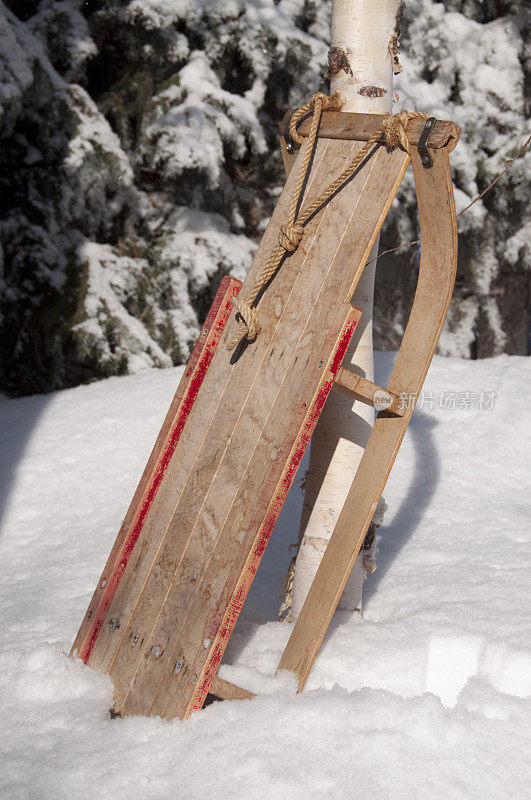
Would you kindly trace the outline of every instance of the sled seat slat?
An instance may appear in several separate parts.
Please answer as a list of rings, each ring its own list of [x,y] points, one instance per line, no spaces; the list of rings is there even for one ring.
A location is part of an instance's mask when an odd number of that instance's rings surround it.
[[[396,394],[355,373],[350,369],[342,367],[339,371],[333,386],[334,390],[349,397],[370,406],[382,409],[382,401],[388,398],[389,404],[385,409],[386,412],[395,416],[402,416],[403,412],[400,397]]]

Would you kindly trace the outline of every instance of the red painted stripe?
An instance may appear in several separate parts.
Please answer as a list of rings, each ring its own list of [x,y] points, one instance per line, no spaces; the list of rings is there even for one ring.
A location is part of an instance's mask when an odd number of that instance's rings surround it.
[[[353,307],[343,326],[316,394],[306,413],[297,439],[294,445],[289,434],[279,453],[279,459],[286,458],[291,450],[291,455],[272,498],[271,484],[265,485],[258,508],[267,507],[266,516],[260,525],[260,517],[256,517],[256,527],[260,526],[255,544],[248,560],[246,570],[240,578],[240,583],[232,597],[216,635],[211,653],[202,673],[200,682],[192,700],[188,713],[200,709],[203,705],[253,580],[270,537],[306,449],[345,355],[352,336],[360,317],[360,310]]]
[[[100,600],[91,626],[79,651],[80,658],[87,663],[117,589],[125,570],[163,477],[172,457],[227,322],[232,312],[232,298],[238,295],[241,288],[241,282],[227,276],[222,281],[184,373],[183,379],[187,379],[178,408],[159,457],[141,500],[129,532],[122,546],[114,568],[105,585],[105,589]],[[207,336],[202,335],[204,330],[208,331]]]

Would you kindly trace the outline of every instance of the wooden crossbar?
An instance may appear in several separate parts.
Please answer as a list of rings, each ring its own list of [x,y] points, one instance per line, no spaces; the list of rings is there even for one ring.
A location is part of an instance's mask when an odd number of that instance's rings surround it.
[[[383,116],[378,114],[325,111],[321,117],[318,134],[319,138],[330,139],[351,140],[366,142],[381,127]],[[457,146],[461,135],[461,129],[454,121],[436,120],[435,124],[431,130],[427,144],[430,149],[439,149],[444,148],[448,154]],[[293,111],[289,110],[284,117],[280,126],[280,147],[284,166],[287,174],[289,174],[299,150],[299,145],[292,141],[289,131],[289,124]],[[425,126],[425,120],[419,117],[411,119],[407,127],[407,136],[410,147],[417,147]],[[308,115],[299,125],[297,130],[300,135],[306,137],[310,131],[311,120]],[[384,142],[383,133],[379,141]]]
[[[219,677],[216,675],[212,680],[209,693],[223,700],[244,699],[252,699],[255,695],[254,693],[240,687]]]
[[[393,415],[402,416],[403,412],[402,407],[404,404],[400,397],[394,393],[355,373],[351,370],[347,368],[341,367],[332,388],[336,391],[370,406],[377,408],[379,410],[386,410]]]
[[[383,115],[364,113],[355,113],[331,111],[325,111],[322,115],[318,136],[322,138],[343,139],[352,139],[358,141],[368,141],[381,125]],[[429,138],[428,147],[436,149],[445,148],[447,152],[451,152],[457,145],[461,134],[461,128],[454,122],[442,120],[437,120]],[[409,144],[415,148],[418,144],[426,121],[421,118],[414,118],[408,123],[407,134]],[[298,127],[299,135],[307,136],[310,129],[311,120],[308,116]],[[289,121],[292,113],[288,113],[284,119],[280,129],[284,138],[289,138]],[[381,141],[385,139],[382,134]]]

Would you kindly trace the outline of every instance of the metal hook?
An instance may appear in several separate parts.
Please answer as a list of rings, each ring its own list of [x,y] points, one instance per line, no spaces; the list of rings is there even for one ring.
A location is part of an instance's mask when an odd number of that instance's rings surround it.
[[[417,148],[423,167],[427,168],[431,168],[433,164],[433,161],[427,147],[429,138],[435,127],[435,123],[437,122],[437,118],[431,116],[426,122],[423,130],[418,142]]]

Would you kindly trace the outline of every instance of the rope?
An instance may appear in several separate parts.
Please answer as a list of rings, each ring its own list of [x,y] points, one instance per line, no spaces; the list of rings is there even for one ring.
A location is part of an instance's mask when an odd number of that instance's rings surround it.
[[[297,124],[303,116],[312,112],[312,120],[301,165],[288,211],[288,221],[280,227],[277,244],[271,251],[250,292],[233,299],[233,304],[239,316],[237,332],[227,345],[228,349],[232,351],[245,338],[249,341],[254,341],[260,332],[261,328],[255,302],[263,288],[267,286],[279,267],[284,257],[297,249],[304,234],[304,227],[309,220],[354,173],[383,134],[386,145],[391,148],[400,147],[409,153],[409,145],[406,131],[408,122],[415,117],[429,118],[425,113],[403,111],[396,115],[388,114],[384,116],[381,126],[364,145],[354,158],[331,184],[311,203],[297,213],[302,197],[303,187],[306,180],[321,117],[323,110],[340,110],[343,104],[337,93],[329,97],[321,93],[316,93],[308,103],[300,107],[292,116],[289,128],[292,139],[300,145],[305,140],[297,133]]]

